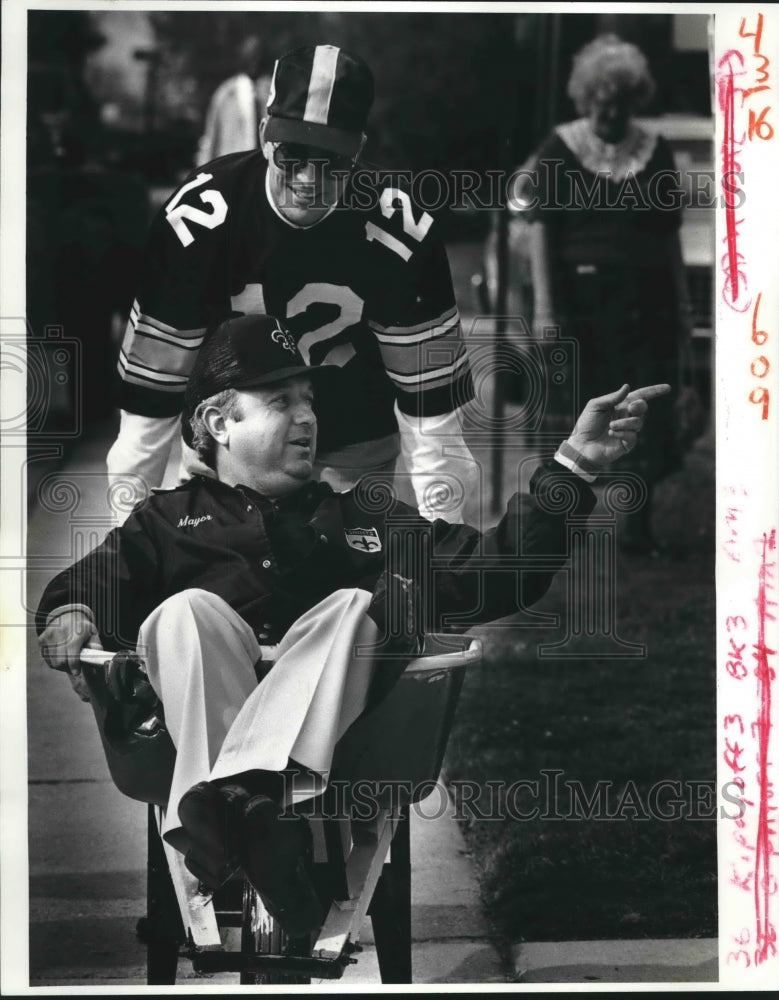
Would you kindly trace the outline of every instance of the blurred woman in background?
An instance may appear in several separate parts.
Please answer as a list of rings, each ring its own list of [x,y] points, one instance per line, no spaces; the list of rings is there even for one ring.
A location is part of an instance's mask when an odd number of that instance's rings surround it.
[[[651,100],[655,87],[645,58],[638,48],[613,35],[603,35],[588,44],[576,55],[567,91],[582,117],[555,127],[534,156],[538,172],[537,203],[524,217],[529,221],[535,332],[559,325],[563,336],[578,340],[578,383],[580,400],[602,395],[610,385],[628,380],[633,385],[668,382],[678,388],[681,354],[692,323],[680,247],[681,209],[671,147],[661,136],[638,125],[631,117]],[[627,517],[618,538],[623,549],[648,554],[656,549],[651,530],[651,501],[654,484],[680,464],[671,404],[654,411],[641,444],[622,465],[643,477],[648,494],[641,509]]]

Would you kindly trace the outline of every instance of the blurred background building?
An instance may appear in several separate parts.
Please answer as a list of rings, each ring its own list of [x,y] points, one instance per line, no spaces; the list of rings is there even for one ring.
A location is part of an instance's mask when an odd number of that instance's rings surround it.
[[[440,171],[508,172],[521,163],[553,124],[575,116],[564,90],[573,54],[598,33],[611,30],[644,49],[659,87],[648,115],[661,118],[683,166],[711,167],[711,111],[705,14],[565,14],[133,11],[104,9],[99,11],[33,10],[29,12],[28,141],[28,316],[32,336],[43,340],[52,325],[82,342],[84,420],[108,418],[113,410],[109,386],[127,312],[132,301],[138,261],[151,214],[193,165],[209,99],[218,85],[235,72],[234,55],[246,34],[262,38],[267,73],[277,55],[299,45],[325,40],[357,51],[372,67],[378,87],[365,157],[381,166]],[[476,310],[470,276],[483,269],[483,248],[502,213],[465,209],[443,212],[452,251],[453,268],[463,311]],[[689,264],[709,272],[713,247],[713,208],[705,218],[702,210],[687,228]],[[47,420],[54,428],[78,402],[64,394],[52,398]],[[697,276],[701,326],[710,325],[710,283]]]

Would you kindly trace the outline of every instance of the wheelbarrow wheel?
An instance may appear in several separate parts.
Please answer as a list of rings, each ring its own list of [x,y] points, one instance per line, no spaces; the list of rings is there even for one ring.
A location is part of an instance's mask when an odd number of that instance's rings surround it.
[[[243,955],[264,954],[269,955],[290,955],[305,956],[310,955],[311,942],[309,937],[291,939],[281,928],[275,918],[270,915],[258,894],[247,880],[244,884],[243,899],[243,911],[241,937],[241,951]],[[240,985],[275,985],[310,984],[310,978],[299,975],[268,972],[257,973],[249,972],[241,972],[240,977]]]

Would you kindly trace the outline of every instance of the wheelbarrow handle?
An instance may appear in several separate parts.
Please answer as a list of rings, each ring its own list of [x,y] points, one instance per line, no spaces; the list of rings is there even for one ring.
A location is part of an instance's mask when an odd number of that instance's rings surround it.
[[[100,665],[108,662],[115,656],[114,652],[105,650],[88,647],[83,647],[79,655],[80,663],[90,665]]]
[[[480,662],[483,654],[481,642],[478,638],[471,638],[468,646],[459,649],[442,647],[438,648],[428,646],[427,651],[412,660],[406,668],[406,673],[413,674],[433,672],[460,666],[466,666]],[[436,640],[435,635],[427,637]]]
[[[419,664],[418,669],[422,669],[424,660],[429,661],[428,669],[435,669],[445,665],[474,662],[481,657],[481,646],[478,639],[472,639],[469,646],[463,649],[455,649],[449,650],[444,648],[436,652],[424,655],[414,661]],[[116,651],[108,651],[84,646],[80,653],[81,663],[99,665],[107,663],[116,655]],[[278,645],[260,645],[261,662],[274,663],[277,657]],[[131,650],[124,653],[133,657],[143,663],[143,659]]]
[[[98,649],[90,647],[83,647],[79,655],[80,661],[82,664],[99,666],[108,664],[118,655],[122,655],[133,658],[145,666],[143,658],[131,650],[118,651]]]

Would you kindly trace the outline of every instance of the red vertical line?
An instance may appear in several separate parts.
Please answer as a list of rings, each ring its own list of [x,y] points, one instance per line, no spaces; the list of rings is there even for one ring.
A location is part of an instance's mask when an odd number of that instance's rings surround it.
[[[765,626],[767,611],[767,549],[775,549],[775,532],[769,536],[763,535],[763,547],[756,604],[757,608],[758,636],[755,656],[757,663],[756,669],[758,705],[758,783],[759,787],[758,824],[756,842],[754,884],[757,943],[756,961],[765,961],[768,955],[768,948],[770,941],[769,896],[771,844],[769,834],[769,791],[768,754],[771,726],[771,669],[768,662],[769,651],[766,646]]]
[[[735,164],[734,134],[735,112],[735,97],[732,67],[728,63],[724,100],[721,104],[724,114],[724,136],[722,149],[723,157],[723,177],[727,177],[729,185],[732,181]],[[725,200],[726,230],[732,297],[732,301],[736,302],[738,298],[738,269],[735,206],[732,196],[726,195]]]

